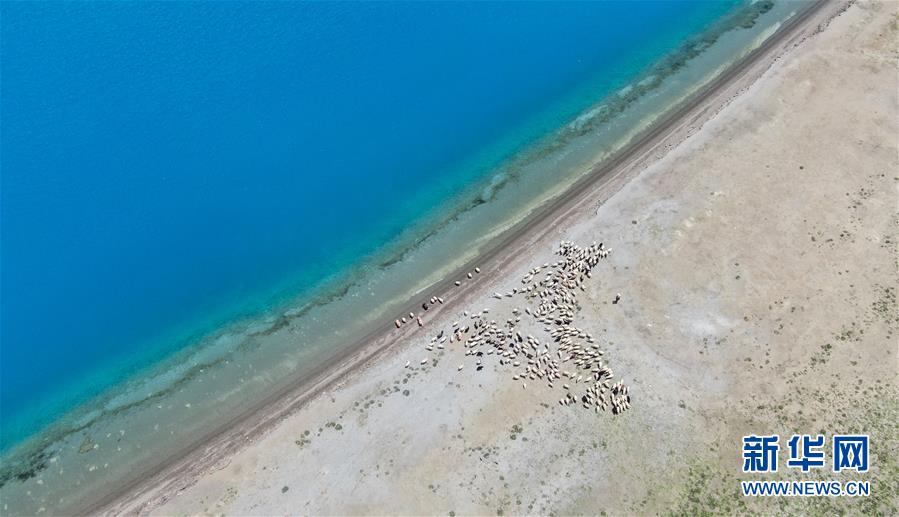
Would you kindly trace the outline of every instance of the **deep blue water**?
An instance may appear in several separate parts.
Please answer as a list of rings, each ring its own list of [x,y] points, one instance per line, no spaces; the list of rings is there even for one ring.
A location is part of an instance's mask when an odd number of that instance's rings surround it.
[[[0,442],[5,446],[40,427],[64,409],[118,380],[129,371],[184,344],[184,338],[263,308],[283,289],[310,286],[396,235],[406,222],[485,171],[452,167],[476,153],[497,159],[574,114],[731,7],[733,2],[663,2],[557,4],[235,3],[3,3],[0,55],[0,176],[2,180],[0,319]]]

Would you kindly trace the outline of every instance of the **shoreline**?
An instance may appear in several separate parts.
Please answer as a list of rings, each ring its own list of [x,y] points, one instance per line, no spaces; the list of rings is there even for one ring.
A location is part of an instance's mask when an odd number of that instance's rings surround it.
[[[505,269],[528,244],[551,232],[556,225],[565,220],[587,195],[600,190],[605,201],[635,175],[683,141],[762,75],[774,62],[845,8],[841,3],[814,4],[790,19],[775,34],[680,106],[621,150],[576,182],[574,186],[539,213],[527,218],[507,232],[507,236],[496,242],[486,254],[476,261],[486,275]],[[199,475],[213,468],[229,456],[263,435],[316,396],[347,380],[392,350],[391,344],[418,329],[408,327],[396,332],[391,321],[386,321],[355,344],[319,368],[308,379],[279,391],[233,419],[224,427],[205,435],[172,455],[175,459],[146,474],[143,478],[79,509],[74,513],[121,513],[146,512],[162,503],[172,494],[192,484]],[[433,309],[437,314],[452,310],[467,299],[474,297],[484,287],[468,284],[443,306]],[[451,276],[423,292],[447,292],[455,275]],[[419,302],[410,302],[406,307],[417,308]],[[461,271],[471,269],[473,262],[464,266]],[[413,300],[421,299],[420,292]]]

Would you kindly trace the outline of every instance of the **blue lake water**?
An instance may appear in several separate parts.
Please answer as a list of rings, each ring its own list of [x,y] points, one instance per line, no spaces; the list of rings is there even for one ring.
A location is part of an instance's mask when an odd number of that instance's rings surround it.
[[[0,139],[0,260],[0,443],[4,448],[41,428],[59,414],[230,319],[252,314],[312,286],[381,246],[441,200],[489,173],[491,166],[622,85],[650,63],[731,9],[735,2],[441,3],[3,3],[0,7]]]

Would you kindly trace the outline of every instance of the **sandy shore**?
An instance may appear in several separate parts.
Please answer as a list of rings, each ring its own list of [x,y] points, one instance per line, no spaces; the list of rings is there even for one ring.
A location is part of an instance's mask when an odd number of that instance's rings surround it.
[[[341,367],[235,421],[233,429],[102,505],[108,513],[209,514],[323,513],[332,514],[638,513],[759,510],[849,507],[895,512],[896,422],[896,233],[897,137],[896,4],[855,4],[817,32],[842,6],[834,3],[817,12],[679,114],[664,130],[650,135],[601,172],[604,179],[578,191],[480,265],[484,271],[457,291],[446,285],[447,301],[422,329],[411,325],[375,338]],[[520,301],[493,299],[490,293],[511,291],[530,267],[555,260],[553,253],[562,238],[583,244],[602,240],[615,251],[595,269],[581,296],[577,322],[599,339],[616,374],[631,386],[633,409],[619,416],[557,406],[557,393],[538,385],[524,391],[496,361],[478,373],[460,349],[449,346],[440,354],[423,350],[435,333],[450,326],[464,308],[504,313]],[[869,432],[873,441],[872,497],[862,500],[745,500],[738,496],[739,440],[747,432]],[[621,304],[610,303],[617,292],[624,294]]]

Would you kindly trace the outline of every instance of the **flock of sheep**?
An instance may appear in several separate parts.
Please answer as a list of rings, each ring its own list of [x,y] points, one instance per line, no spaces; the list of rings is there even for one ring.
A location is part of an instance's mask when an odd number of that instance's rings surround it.
[[[565,395],[557,401],[564,406],[578,404],[597,412],[609,410],[616,415],[630,408],[629,388],[620,381],[612,384],[613,372],[603,361],[603,352],[588,332],[572,325],[578,307],[577,293],[584,290],[583,282],[591,277],[591,270],[611,252],[600,243],[584,248],[564,240],[558,249],[559,261],[531,269],[521,281],[524,286],[503,294],[495,292],[494,297],[499,299],[521,296],[536,308],[529,306],[522,311],[515,307],[503,324],[488,318],[489,309],[471,314],[466,310],[461,315],[469,321],[454,322],[448,332],[441,330],[426,346],[427,350],[441,349],[455,343],[464,348],[466,356],[476,357],[476,370],[484,369],[484,361],[497,357],[500,365],[509,366],[513,380],[520,381],[523,388],[527,388],[528,382],[545,382],[550,389],[561,389]],[[523,317],[529,317],[541,324],[548,337],[542,342],[532,335],[525,335],[517,329]],[[410,314],[410,320],[415,319],[419,326],[423,325],[421,318]],[[394,322],[398,328],[408,320],[404,318]],[[440,297],[433,297],[430,304],[444,302]],[[622,296],[618,293],[612,303],[618,303]],[[425,358],[420,362],[425,365],[429,360]],[[422,309],[429,309],[426,302]]]

